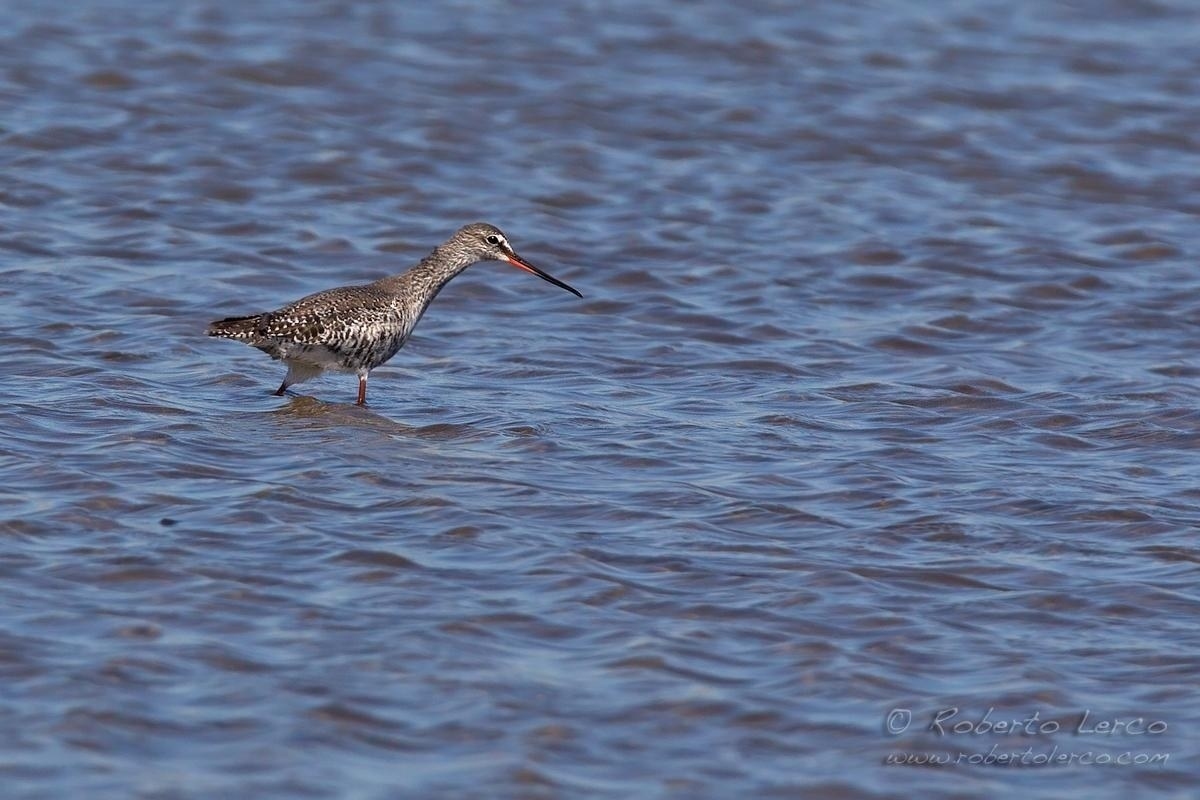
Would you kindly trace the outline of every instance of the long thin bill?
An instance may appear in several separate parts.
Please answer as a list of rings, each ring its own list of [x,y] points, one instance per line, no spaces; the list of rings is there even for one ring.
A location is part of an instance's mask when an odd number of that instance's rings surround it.
[[[536,275],[544,280],[570,292],[578,297],[582,298],[583,296],[580,292],[566,283],[555,278],[547,273],[515,255],[508,255],[508,260],[512,265]]]

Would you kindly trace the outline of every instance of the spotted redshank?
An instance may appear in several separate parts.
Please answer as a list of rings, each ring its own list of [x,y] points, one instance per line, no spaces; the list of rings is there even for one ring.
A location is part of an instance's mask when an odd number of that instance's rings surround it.
[[[326,370],[357,373],[359,381],[357,405],[365,405],[369,372],[392,358],[402,348],[432,300],[449,281],[473,264],[486,260],[504,261],[581,297],[581,293],[520,257],[499,229],[483,222],[466,225],[409,270],[365,285],[337,287],[307,296],[276,311],[215,321],[207,328],[208,335],[242,341],[287,364],[288,371],[275,395],[282,395],[290,386],[317,376]]]

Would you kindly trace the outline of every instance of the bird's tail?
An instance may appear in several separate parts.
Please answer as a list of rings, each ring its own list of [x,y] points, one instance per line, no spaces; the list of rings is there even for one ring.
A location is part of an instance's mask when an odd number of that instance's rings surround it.
[[[232,317],[212,322],[207,329],[207,335],[235,339],[248,339],[255,338],[262,321],[263,314],[248,316]]]

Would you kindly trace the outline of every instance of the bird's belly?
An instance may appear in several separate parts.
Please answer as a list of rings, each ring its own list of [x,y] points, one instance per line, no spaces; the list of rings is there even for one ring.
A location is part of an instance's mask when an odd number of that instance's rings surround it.
[[[404,344],[406,331],[403,325],[393,324],[383,324],[333,332],[321,342],[306,342],[291,340],[273,340],[259,347],[274,357],[289,363],[298,363],[320,371],[326,370],[361,373],[373,369],[390,359]]]
[[[338,348],[320,345],[293,343],[287,343],[279,347],[279,358],[287,363],[296,362],[323,370],[345,371],[347,369],[343,364],[345,355]]]
[[[379,366],[394,356],[404,344],[403,333],[397,332],[346,343],[339,351],[340,369],[351,371],[369,370]]]

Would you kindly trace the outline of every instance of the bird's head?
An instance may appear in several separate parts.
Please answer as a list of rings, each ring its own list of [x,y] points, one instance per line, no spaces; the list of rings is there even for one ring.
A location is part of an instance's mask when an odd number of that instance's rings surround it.
[[[463,227],[452,237],[450,244],[465,250],[478,260],[493,260],[505,262],[539,277],[582,298],[580,292],[564,282],[557,279],[535,266],[517,254],[502,231],[498,228],[487,223],[473,223]]]

